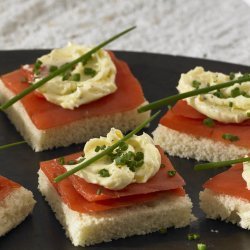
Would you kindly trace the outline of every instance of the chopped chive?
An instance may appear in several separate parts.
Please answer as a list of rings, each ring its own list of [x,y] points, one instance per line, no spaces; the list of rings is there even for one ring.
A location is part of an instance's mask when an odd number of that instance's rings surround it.
[[[63,157],[61,157],[57,159],[57,161],[60,165],[64,165],[65,163],[65,158]]]
[[[16,142],[8,144],[2,145],[0,146],[0,150],[9,148],[15,146],[26,143],[26,141],[20,141]]]
[[[142,152],[137,152],[134,157],[135,162],[136,161],[140,161],[144,159],[144,153]]]
[[[247,112],[247,117],[250,117],[250,112]]]
[[[66,162],[66,165],[74,165],[78,163],[74,160],[70,160]]]
[[[96,70],[95,70],[91,68],[87,67],[85,68],[84,69],[84,74],[89,76],[93,77],[97,74]]]
[[[229,166],[237,163],[241,163],[250,161],[250,157],[243,157],[245,158],[240,158],[232,160],[216,162],[205,163],[203,164],[198,164],[194,166],[194,170],[199,171],[201,170],[214,169],[216,168]]]
[[[124,32],[119,33],[105,41],[101,43],[83,55],[63,66],[62,66],[57,70],[53,72],[44,78],[34,84],[30,86],[20,93],[9,100],[5,103],[0,106],[0,110],[4,110],[6,109],[18,101],[22,98],[36,89],[42,86],[47,82],[57,76],[60,75],[70,69],[78,63],[81,62],[87,58],[88,58],[102,48],[113,41],[132,30],[136,28],[134,26],[130,28],[123,31]]]
[[[100,188],[98,188],[96,192],[97,195],[101,195],[102,193],[102,189]]]
[[[51,66],[50,67],[49,72],[53,72],[57,70],[59,68],[57,66],[53,65]]]
[[[128,145],[125,141],[124,143],[121,143],[120,146],[119,146],[122,151],[126,151],[128,149]]]
[[[76,167],[68,171],[61,175],[57,176],[54,180],[56,182],[58,182],[64,179],[82,169],[85,168],[94,162],[107,155],[112,153],[121,143],[127,140],[144,128],[144,127],[159,115],[160,111],[159,111],[156,113],[148,119],[135,128],[135,129],[126,135],[121,139],[111,146],[107,147],[106,149],[102,151],[98,154],[91,158],[85,161]]]
[[[203,88],[201,88],[175,95],[164,98],[148,104],[139,108],[138,111],[140,113],[150,110],[156,109],[169,104],[172,104],[177,101],[180,100],[190,97],[211,92],[212,91],[221,89],[229,87],[235,84],[236,83],[240,83],[238,84],[248,81],[250,81],[250,74],[246,74],[248,75],[244,75],[244,77],[241,77],[235,80],[230,81],[223,83],[218,84]]]
[[[108,170],[106,169],[102,169],[97,173],[102,177],[110,177],[110,174]]]
[[[172,177],[176,175],[176,171],[174,170],[170,170],[166,173],[168,173],[168,176]]]
[[[197,90],[200,86],[201,84],[202,83],[196,80],[195,79],[192,83],[192,87],[196,88]]]
[[[214,127],[215,123],[214,123],[213,119],[209,118],[205,118],[203,121],[203,124],[208,127]]]
[[[231,95],[232,97],[236,97],[240,95],[241,95],[241,91],[240,91],[239,87],[237,87],[231,90]]]
[[[225,98],[224,94],[219,90],[217,90],[217,91],[213,93],[213,95],[219,98]]]
[[[165,164],[161,163],[160,168],[165,168]]]
[[[77,74],[73,74],[71,77],[71,80],[74,81],[80,81],[81,76],[80,75],[79,73],[75,73]]]
[[[200,235],[195,233],[189,233],[187,237],[189,241],[190,240],[196,240],[200,238]]]
[[[230,80],[233,80],[235,77],[235,73],[234,72],[230,72],[229,77]]]
[[[206,250],[207,248],[205,244],[203,243],[198,243],[197,246],[197,250]]]
[[[229,102],[229,107],[233,107],[233,102]]]
[[[232,142],[234,141],[238,141],[239,139],[239,137],[238,136],[227,133],[226,133],[222,135],[222,138],[226,140],[228,140]]]
[[[99,152],[101,150],[105,150],[106,146],[107,145],[98,146],[100,145],[96,146],[95,151],[95,152]]]

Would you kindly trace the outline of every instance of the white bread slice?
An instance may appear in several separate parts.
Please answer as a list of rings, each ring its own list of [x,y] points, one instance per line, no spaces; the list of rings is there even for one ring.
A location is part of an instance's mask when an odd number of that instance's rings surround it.
[[[226,222],[230,222],[239,226],[245,229],[250,229],[250,202],[246,200],[227,195],[217,194],[209,189],[203,189],[205,190],[200,192],[200,206],[208,218],[225,220]]]
[[[31,213],[36,202],[33,198],[33,196],[32,192],[28,190],[23,187],[18,187],[20,188],[17,188],[3,199],[3,200],[0,201],[0,236],[2,236],[18,225]]]
[[[177,197],[172,195],[168,195],[163,199],[141,205],[138,205],[131,207],[115,209],[103,212],[84,214],[74,211],[61,201],[60,197],[46,176],[43,171],[39,170],[39,184],[38,188],[45,197],[54,212],[56,217],[60,222],[65,230],[67,235],[75,246],[87,246],[102,242],[107,242],[113,239],[123,238],[134,235],[141,235],[157,231],[163,228],[175,227],[176,228],[184,227],[188,225],[195,219],[192,213],[192,203],[190,199],[187,195],[183,197]]]
[[[98,137],[107,134],[111,127],[117,127],[124,133],[135,128],[138,125],[145,120],[149,118],[151,112],[140,113],[142,114],[137,113],[137,108],[126,112],[122,112],[112,115],[104,115],[96,117],[82,119],[63,126],[58,127],[45,130],[40,130],[34,125],[20,101],[5,110],[7,115],[16,128],[30,145],[36,152],[62,146],[67,146],[74,143],[80,143],[85,142],[90,139]],[[5,86],[0,79],[0,104],[5,102],[15,95]],[[141,105],[146,105],[146,101]]]
[[[151,134],[153,134],[155,144],[160,145],[163,150],[172,156],[176,156],[184,158],[193,158],[198,161],[202,160],[207,161],[221,161],[233,159],[240,157],[243,155],[250,153],[250,149],[233,145],[226,144],[222,142],[217,142],[213,140],[202,137],[196,137],[192,135],[180,132],[159,124],[155,131]]]

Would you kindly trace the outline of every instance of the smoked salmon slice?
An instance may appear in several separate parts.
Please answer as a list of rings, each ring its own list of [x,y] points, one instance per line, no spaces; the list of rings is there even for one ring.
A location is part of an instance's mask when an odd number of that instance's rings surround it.
[[[203,124],[203,121],[206,117],[187,104],[186,101],[178,101],[175,106],[166,113],[161,119],[160,124],[174,130],[184,133],[192,135],[198,137],[203,137],[217,141],[220,141],[224,143],[250,148],[250,121],[248,120],[242,123],[238,124],[225,124],[220,122],[214,121],[214,127],[209,127]],[[238,136],[239,140],[235,141],[226,140],[222,138],[222,135],[227,133]]]
[[[54,183],[54,178],[66,171],[66,170],[63,166],[59,164],[57,159],[41,162],[40,167],[43,172],[47,177],[58,193],[63,201],[72,209],[79,212],[94,212],[101,211],[138,204],[157,199],[167,194],[172,194],[176,196],[184,196],[185,192],[183,188],[184,181],[177,172],[176,175],[172,177],[168,176],[167,171],[170,170],[174,170],[169,160],[164,155],[161,149],[162,163],[166,166],[159,170],[157,174],[146,183],[142,184],[132,184],[120,191],[112,191],[98,185],[89,183],[78,177],[72,176],[58,183]],[[65,162],[76,159],[82,154],[79,153],[71,155],[65,157]]]
[[[21,185],[10,180],[2,176],[0,176],[0,201],[4,200],[9,194],[18,188],[22,187],[21,186]]]
[[[218,194],[222,194],[236,197],[237,198],[241,198],[250,201],[250,192],[247,188],[247,187],[246,183],[242,177],[243,166],[242,162],[241,164],[237,164],[233,166],[226,171],[217,175],[214,177],[209,179],[203,186],[205,188],[209,189],[214,192]]]
[[[145,101],[142,89],[138,81],[131,72],[128,66],[124,61],[118,60],[112,52],[109,52],[114,63],[117,69],[116,82],[118,88],[115,92],[96,101],[81,106],[73,110],[64,109],[57,105],[51,103],[40,97],[34,93],[31,93],[23,98],[21,101],[29,116],[32,121],[37,128],[37,129],[44,130],[68,124],[81,119],[104,115],[111,115],[117,113],[129,111],[135,109]],[[32,79],[31,72],[22,68],[2,76],[1,79],[6,87],[16,95],[28,87],[29,83],[23,79]]]

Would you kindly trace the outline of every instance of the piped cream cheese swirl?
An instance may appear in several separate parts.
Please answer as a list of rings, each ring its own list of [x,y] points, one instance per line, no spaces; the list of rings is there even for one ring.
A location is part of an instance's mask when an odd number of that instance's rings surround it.
[[[155,146],[151,137],[148,134],[144,133],[140,136],[134,135],[126,141],[127,146],[120,158],[131,154],[135,155],[140,151],[139,155],[143,155],[143,159],[139,167],[137,168],[132,168],[127,165],[123,165],[117,164],[117,159],[113,159],[109,156],[104,157],[85,168],[75,174],[87,181],[87,182],[100,185],[108,189],[115,190],[119,190],[124,188],[131,183],[145,183],[158,172],[161,164],[161,156],[158,150]],[[107,147],[112,145],[122,138],[123,136],[122,132],[118,129],[112,128],[106,137],[95,138],[90,140],[85,144],[84,151],[84,158],[87,160],[99,153],[95,150],[99,147]],[[65,169],[69,170],[77,166],[75,165],[65,165]]]
[[[202,94],[192,97],[186,98],[187,103],[195,109],[206,116],[223,123],[240,123],[250,118],[250,82],[244,82],[240,84],[237,83],[230,87],[222,89],[218,92],[219,91],[214,91],[206,94]],[[229,76],[224,74],[208,71],[204,71],[203,67],[197,67],[184,74],[182,74],[177,87],[178,91],[181,93],[194,90],[197,88],[203,88],[208,86],[212,86],[220,83],[227,82],[231,80]],[[243,75],[240,73],[235,74],[235,79]]]
[[[116,68],[109,55],[107,52],[101,49],[97,52],[85,63],[78,63],[71,71],[64,75],[57,76],[49,81],[37,90],[49,101],[66,109],[73,109],[78,107],[81,105],[97,100],[116,91],[117,87],[115,83]],[[52,50],[49,54],[43,56],[37,59],[41,62],[41,73],[36,75],[34,83],[40,80],[50,69],[61,66],[66,63],[70,62],[89,51],[91,48],[70,43],[66,47]]]

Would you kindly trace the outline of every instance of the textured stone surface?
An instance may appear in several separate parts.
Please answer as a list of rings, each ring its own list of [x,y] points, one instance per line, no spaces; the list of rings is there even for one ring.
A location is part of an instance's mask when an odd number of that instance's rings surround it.
[[[54,0],[9,0],[0,2],[1,19],[0,26],[0,50],[15,49],[50,48],[63,46],[69,41],[88,44],[95,44],[112,35],[132,25],[137,25],[137,29],[109,46],[112,49],[152,52],[200,57],[244,64],[250,64],[250,19],[249,15],[250,7],[250,0],[225,0],[221,1],[213,0],[134,0],[87,0],[83,1],[77,0],[64,0],[60,1]]]

